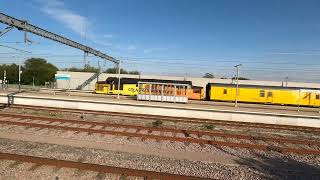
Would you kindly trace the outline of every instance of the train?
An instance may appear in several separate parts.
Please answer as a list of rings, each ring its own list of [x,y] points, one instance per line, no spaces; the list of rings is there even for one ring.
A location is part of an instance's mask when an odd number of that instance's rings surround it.
[[[129,78],[121,78],[120,81],[120,88],[118,88],[118,78],[114,77],[109,77],[104,81],[100,81],[96,82],[95,89],[95,93],[98,94],[118,94],[126,96],[135,96],[137,95],[139,90],[138,83],[139,82],[148,82],[174,84],[184,84],[189,85],[190,88],[186,89],[185,93],[188,98],[188,99],[195,100],[200,100],[204,99],[204,91],[203,87],[198,86],[194,86],[192,85],[192,81],[185,81],[171,80],[151,79]],[[183,91],[182,90],[178,90],[178,93]]]
[[[172,80],[150,79],[128,78],[121,78],[120,83],[120,88],[118,88],[118,78],[110,77],[103,81],[97,81],[95,88],[95,93],[100,94],[119,94],[127,96],[137,96],[139,89],[138,82],[157,82],[161,83],[184,84],[190,85],[185,91],[189,100],[233,102],[236,100],[236,94],[238,94],[237,99],[238,102],[263,104],[284,105],[316,107],[320,107],[320,88],[292,87],[275,86],[257,85],[251,85],[239,84],[237,89],[236,84],[212,83],[208,83],[205,88],[200,86],[194,86],[191,81],[178,81]]]
[[[320,107],[320,88],[290,87],[275,86],[255,85],[238,85],[238,94],[237,98],[238,102],[253,103],[267,104],[284,105],[305,106]],[[226,101],[231,102],[235,101],[236,93],[236,84],[209,83],[208,83],[206,87],[206,94],[207,100],[218,101]]]

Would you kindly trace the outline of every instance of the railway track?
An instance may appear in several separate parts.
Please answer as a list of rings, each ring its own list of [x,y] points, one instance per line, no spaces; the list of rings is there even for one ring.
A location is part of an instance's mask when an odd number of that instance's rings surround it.
[[[167,141],[180,142],[195,143],[201,145],[206,144],[216,146],[225,146],[235,148],[243,148],[260,150],[271,151],[276,151],[282,153],[314,154],[320,154],[319,147],[320,143],[316,141],[280,138],[262,137],[257,137],[244,135],[223,133],[218,131],[213,132],[168,128],[159,128],[142,126],[118,124],[105,122],[88,121],[52,118],[48,117],[14,114],[0,113],[0,124],[20,126],[47,129],[56,129],[66,131],[93,133],[118,136],[124,136],[130,138],[135,137],[145,139],[154,139],[158,141]],[[297,148],[275,145],[271,143],[279,143],[283,145],[287,143],[308,146],[307,148]],[[226,139],[231,139],[249,140],[251,143],[243,143],[226,141]],[[110,130],[106,130],[105,127],[120,128],[124,128],[124,131]],[[222,137],[225,141],[212,140],[212,137]],[[183,134],[185,137],[176,137],[177,133]],[[151,133],[156,131],[160,132],[160,135],[155,135]],[[71,125],[85,126],[87,127],[70,127]],[[136,132],[128,132],[129,129],[134,129]],[[310,149],[309,146],[315,146],[318,148]],[[170,135],[163,135],[164,132],[172,134]],[[148,133],[139,133],[144,130]],[[255,141],[264,141],[264,143],[255,142]],[[209,138],[203,138],[203,136],[209,136]],[[265,141],[269,141],[266,145]]]
[[[0,160],[10,160],[17,161],[21,162],[34,163],[38,165],[46,165],[58,167],[63,168],[73,168],[81,170],[93,171],[103,173],[109,173],[121,175],[123,177],[130,176],[137,177],[141,177],[145,179],[152,179],[171,180],[175,179],[176,180],[202,180],[206,178],[195,177],[172,174],[162,172],[158,172],[142,170],[124,168],[112,166],[103,165],[71,161],[54,159],[39,157],[23,155],[7,153],[0,153]]]
[[[120,117],[133,118],[138,118],[146,120],[159,120],[173,122],[177,123],[180,122],[184,123],[201,124],[208,124],[224,126],[232,127],[255,128],[264,129],[279,130],[298,131],[302,132],[315,134],[320,135],[320,128],[311,127],[295,126],[286,125],[270,124],[257,123],[247,122],[239,122],[219,120],[203,119],[192,118],[180,117],[160,116],[156,115],[140,114],[126,113],[112,112],[104,111],[84,110],[65,108],[59,108],[47,107],[35,106],[15,105],[11,105],[10,108],[17,109],[28,109],[35,110],[33,109],[55,112],[60,112],[79,113],[84,114],[103,115]]]

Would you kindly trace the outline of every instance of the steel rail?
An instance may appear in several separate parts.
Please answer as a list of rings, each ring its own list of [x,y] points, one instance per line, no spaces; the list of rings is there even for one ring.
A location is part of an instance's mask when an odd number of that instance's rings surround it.
[[[101,122],[90,120],[83,121],[79,120],[70,119],[54,118],[42,116],[26,115],[17,114],[1,113],[0,111],[0,117],[6,117],[19,118],[37,120],[47,121],[54,122],[69,123],[86,125],[95,126],[109,127],[133,129],[137,129],[136,133],[137,132],[143,130],[148,130],[150,134],[150,132],[155,131],[166,132],[177,133],[181,133],[186,136],[190,136],[192,134],[199,136],[210,136],[239,139],[250,140],[258,140],[275,142],[279,143],[302,144],[310,146],[313,145],[320,146],[320,142],[311,140],[303,139],[297,139],[279,138],[271,137],[253,136],[247,135],[226,133],[221,131],[213,131],[215,130],[207,131],[203,131],[183,129],[172,128],[162,127],[151,127],[135,125],[122,124],[105,122]]]
[[[97,133],[98,134],[113,135],[115,136],[136,137],[144,139],[148,139],[163,140],[181,142],[194,143],[202,145],[205,144],[216,146],[225,146],[235,148],[241,148],[261,150],[268,151],[276,151],[282,153],[295,153],[299,154],[318,155],[320,154],[320,150],[315,150],[300,148],[294,148],[282,147],[266,145],[257,144],[241,143],[229,142],[210,140],[192,138],[192,137],[185,138],[179,137],[174,137],[158,135],[143,134],[127,132],[112,131],[108,130],[96,129],[84,128],[64,126],[45,124],[41,124],[26,122],[19,122],[4,120],[0,120],[0,124],[14,125],[21,126],[25,126],[35,128],[40,128],[55,129],[68,131],[81,132],[85,132],[89,134]]]
[[[21,105],[11,105],[10,108],[18,108],[43,110],[59,112],[81,113],[88,114],[100,115],[117,116],[132,118],[139,118],[147,120],[160,120],[172,122],[192,123],[197,124],[208,124],[235,127],[256,128],[267,129],[282,130],[297,131],[309,133],[315,133],[320,134],[320,128],[312,127],[307,127],[287,125],[269,124],[260,123],[244,122],[239,122],[220,120],[205,119],[181,117],[162,116],[156,115],[141,114],[125,113],[113,112],[105,111],[83,110],[67,108],[61,108],[43,107],[39,106]]]
[[[59,167],[64,168],[73,168],[81,170],[93,171],[97,172],[106,173],[118,174],[123,176],[127,176],[142,177],[145,179],[156,179],[171,180],[175,179],[180,180],[195,180],[208,179],[206,178],[194,177],[167,173],[161,172],[150,171],[134,169],[125,168],[112,166],[103,165],[87,163],[73,161],[53,159],[47,158],[39,157],[24,155],[8,153],[0,153],[0,159],[5,160],[10,160],[30,163],[34,163],[40,165],[46,165]]]

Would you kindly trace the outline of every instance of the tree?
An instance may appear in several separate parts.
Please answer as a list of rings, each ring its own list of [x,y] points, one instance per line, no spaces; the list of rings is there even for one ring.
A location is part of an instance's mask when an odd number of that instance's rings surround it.
[[[66,68],[62,70],[66,71],[67,70],[73,72],[92,72],[96,73],[99,72],[99,68],[94,68],[96,67],[91,66],[88,64],[87,64],[83,67],[85,68],[80,68],[72,67],[68,69]]]
[[[242,77],[238,77],[238,80],[251,80],[248,78]],[[232,80],[236,80],[236,77],[233,77]]]
[[[18,83],[18,73],[19,69],[18,65],[13,63],[14,64],[6,65],[7,64],[0,65],[0,79],[3,80],[4,76],[4,71],[6,71],[6,78],[9,82],[10,83],[14,83],[14,84]]]
[[[103,72],[107,73],[114,74],[118,73],[118,68],[109,68],[105,71]],[[120,70],[121,74],[127,74],[129,73],[125,70],[121,68]]]
[[[140,72],[138,71],[130,71],[127,73],[134,75],[140,75]]]
[[[205,78],[214,78],[214,75],[210,73],[204,73],[206,74],[202,77]]]
[[[68,69],[66,68],[62,70],[66,71],[67,71],[67,70],[71,72],[95,72],[93,73],[99,72],[99,69],[89,65],[85,65],[85,67],[83,68],[79,68],[73,67]],[[138,75],[141,73],[138,71],[127,71],[121,68],[121,74],[129,74]],[[104,73],[115,74],[119,73],[117,68],[108,68],[108,69],[104,71]]]
[[[83,69],[83,72],[95,72],[96,73],[100,71],[99,68],[94,68],[96,67],[91,66],[88,64],[86,64]]]
[[[129,74],[138,75],[141,73],[138,71],[127,71],[121,68],[120,72],[122,73],[120,74]],[[109,68],[105,71],[103,72],[107,73],[114,74],[118,73],[118,69],[116,68]]]
[[[22,66],[22,74],[21,76],[22,84],[32,84],[33,80],[33,76],[35,80],[35,85],[44,85],[44,83],[50,81],[54,81],[54,76],[58,70],[59,69],[50,63],[46,63],[48,62],[44,59],[40,58],[31,58],[27,60],[26,59],[24,66],[23,68]]]

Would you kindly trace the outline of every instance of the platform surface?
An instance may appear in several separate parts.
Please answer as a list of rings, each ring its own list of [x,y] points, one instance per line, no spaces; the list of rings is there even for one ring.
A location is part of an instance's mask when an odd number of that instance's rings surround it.
[[[16,94],[16,95],[27,96],[32,96],[48,98],[58,98],[78,100],[91,101],[97,101],[117,103],[135,104],[146,105],[151,105],[171,107],[190,108],[204,109],[209,110],[211,109],[216,110],[226,110],[235,111],[269,113],[280,114],[297,115],[316,116],[320,116],[319,112],[320,108],[310,107],[283,106],[279,105],[261,104],[238,103],[236,108],[234,102],[219,102],[207,101],[189,100],[188,104],[172,103],[163,102],[143,101],[137,101],[136,97],[126,96],[121,96],[118,100],[116,95],[93,94],[86,92],[56,92],[55,94],[50,90],[45,90],[37,92],[28,91]],[[3,94],[9,94],[17,91],[5,91],[1,90],[0,93]]]

